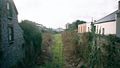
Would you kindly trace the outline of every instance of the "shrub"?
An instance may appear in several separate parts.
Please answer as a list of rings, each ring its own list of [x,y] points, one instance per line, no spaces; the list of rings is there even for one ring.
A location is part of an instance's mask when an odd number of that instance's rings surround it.
[[[42,36],[42,43],[41,50],[42,48],[42,53],[40,57],[38,57],[38,64],[42,65],[48,62],[51,62],[52,58],[52,52],[51,47],[53,44],[53,37],[51,33],[43,33]]]
[[[78,34],[75,32],[70,32],[66,31],[68,32],[63,32],[62,35],[64,47],[64,55],[66,58],[66,60],[65,60],[67,63],[72,65],[72,63],[74,68],[75,68],[79,67],[78,68],[82,67],[82,65],[83,65],[88,68],[90,67],[90,65],[91,61],[90,63],[91,57],[94,62],[93,64],[92,64],[94,68],[119,68],[120,66],[120,38],[116,37],[115,35],[103,36],[97,35],[96,34],[95,39],[96,40],[92,40],[92,36],[91,33],[88,33]],[[93,47],[92,45],[93,41],[95,41],[95,46],[96,48],[94,52],[92,48]],[[93,52],[95,53],[92,53]],[[92,55],[93,54],[95,55]]]
[[[23,37],[24,35],[25,43],[23,48],[25,49],[25,57],[23,61],[24,61],[24,64],[25,68],[28,67],[30,68],[31,67],[34,65],[37,58],[40,53],[41,55],[41,46],[42,40],[41,33],[39,29],[36,25],[35,22],[30,21],[26,20],[25,20],[21,22],[20,25],[24,32]]]
[[[78,45],[79,41],[78,40],[79,38],[77,32],[73,31],[74,32],[65,31],[67,32],[63,32],[62,34],[63,48],[65,49],[63,49],[65,61],[66,62],[65,67],[66,68],[72,67],[73,68],[78,68],[76,67],[81,68],[79,67],[78,67],[80,63],[81,59],[79,54],[77,53],[81,52],[78,50],[80,50]]]

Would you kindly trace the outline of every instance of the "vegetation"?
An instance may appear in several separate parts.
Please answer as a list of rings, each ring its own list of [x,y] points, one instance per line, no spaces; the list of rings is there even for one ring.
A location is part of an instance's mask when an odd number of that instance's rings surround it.
[[[81,64],[80,60],[82,59],[77,57],[79,56],[76,55],[77,42],[78,44],[77,38],[78,40],[77,32],[72,31],[74,32],[68,31],[64,32],[62,34],[63,47],[63,51],[65,60],[65,68],[80,68]],[[80,64],[79,65],[79,63],[80,63]]]
[[[52,49],[53,41],[53,37],[51,33],[43,33],[42,36],[42,43],[41,50],[42,48],[42,53],[40,57],[38,57],[39,63],[38,62],[39,65],[43,65],[47,63],[52,61]]]
[[[100,35],[95,35],[95,37],[93,41],[93,37],[92,33],[88,33],[78,34],[75,32],[67,32],[69,31],[62,33],[63,42],[64,46],[64,52],[65,60],[67,67],[65,68],[79,68],[81,67],[88,68],[92,67],[90,68],[119,68],[120,66],[120,38],[117,37],[113,35],[106,36]],[[94,41],[96,42],[93,42]]]
[[[56,34],[54,37],[55,42],[54,43],[53,48],[52,46],[53,58],[53,66],[55,66],[51,68],[63,68],[64,67],[64,63],[63,50],[63,46],[62,41],[61,34]]]
[[[87,22],[80,20],[76,20],[74,23],[73,21],[71,25],[70,23],[67,30],[72,31],[78,29],[78,25],[81,24],[82,24]]]
[[[36,23],[31,21],[25,20],[21,22],[20,25],[24,32],[23,36],[24,34],[25,43],[23,47],[25,51],[25,58],[23,60],[23,65],[24,63],[23,67],[25,68],[29,68],[27,67],[31,68],[34,64],[35,66],[37,58],[41,53],[41,46],[42,40],[41,33],[38,27],[37,25],[36,27]]]
[[[108,54],[107,57],[107,67],[110,68],[119,68],[120,66],[120,38],[119,38],[115,36],[109,35],[108,37],[107,35],[108,44],[109,42],[109,47],[107,47]]]
[[[53,58],[50,58],[46,59],[47,61],[46,60],[44,65],[43,63],[40,67],[38,65],[38,68],[63,68],[64,64],[63,66],[64,63],[63,52],[62,53],[63,49],[61,38],[61,35],[59,34],[55,34],[52,39],[55,40],[54,41],[52,47],[50,46],[49,48],[49,45],[44,53],[45,54],[48,56]],[[44,44],[48,44],[47,43],[45,40],[46,43]],[[48,37],[48,34],[47,35]],[[50,37],[50,36],[49,35],[49,37]],[[47,39],[48,39],[48,38],[47,37]],[[53,39],[53,38],[54,38],[55,39]],[[45,46],[45,48],[46,48],[46,47]],[[46,52],[47,53],[45,53],[45,52]],[[49,53],[48,54],[48,52],[49,52]],[[52,53],[51,54],[51,52],[52,52]],[[45,57],[45,56],[44,55],[44,57]]]
[[[91,31],[93,32],[79,34],[74,30],[77,29],[78,24],[85,23],[84,21],[80,21],[78,20],[69,25],[69,29],[66,31],[62,32],[62,36],[61,34],[55,34],[54,30],[46,28],[42,26],[38,26],[38,24],[34,22],[26,20],[25,20],[21,22],[20,25],[24,32],[23,32],[25,43],[23,46],[23,48],[25,52],[25,57],[22,62],[18,62],[18,64],[12,67],[15,68],[46,68],[119,68],[120,66],[120,38],[119,38],[114,35],[105,36],[103,35],[96,35],[95,33],[94,24],[92,24],[92,28]]]

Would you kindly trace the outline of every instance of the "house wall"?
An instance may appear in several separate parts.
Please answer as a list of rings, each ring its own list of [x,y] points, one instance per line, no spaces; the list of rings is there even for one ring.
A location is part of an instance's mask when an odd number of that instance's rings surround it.
[[[66,29],[68,29],[70,24],[68,22],[66,25]]]
[[[86,26],[86,32],[90,32],[91,30],[91,23],[90,22],[86,23],[87,28]]]
[[[9,68],[17,63],[17,62],[22,61],[22,60],[24,56],[24,48],[23,50],[22,46],[24,42],[23,36],[23,32],[20,27],[18,23],[17,14],[15,9],[13,8],[15,8],[12,1],[14,0],[12,0],[1,0],[2,4],[1,6],[3,7],[1,8],[0,12],[2,12],[1,16],[0,20],[1,18],[0,22],[1,26],[1,39],[2,37],[1,41],[2,39],[1,45],[3,56],[2,54],[2,59],[0,64],[0,68]],[[11,45],[8,39],[8,28],[10,24],[13,28],[14,40],[12,44]],[[8,10],[6,9],[7,3],[9,1],[13,4],[12,5],[13,10],[12,13],[13,13],[12,20],[8,19]]]
[[[117,35],[117,37],[120,37],[120,12],[118,13],[117,14],[117,22],[116,22],[117,24],[116,27],[117,25],[116,29],[117,33],[116,31]]]
[[[110,21],[112,22],[108,22],[95,24],[96,28],[96,34],[102,34],[107,35],[112,34],[116,34],[116,26],[116,21]],[[90,32],[91,30],[91,23],[86,23],[78,25],[78,33]],[[120,28],[117,28],[118,29],[120,29]]]
[[[103,23],[95,24],[96,28],[96,33],[99,34],[103,34],[104,33],[106,35],[112,34],[116,34],[116,21],[110,21],[112,22],[107,22]]]
[[[78,33],[82,33],[86,32],[86,23],[78,25]]]

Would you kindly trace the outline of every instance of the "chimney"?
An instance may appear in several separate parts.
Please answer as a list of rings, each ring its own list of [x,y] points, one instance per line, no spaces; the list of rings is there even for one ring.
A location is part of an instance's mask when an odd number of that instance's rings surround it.
[[[120,10],[120,0],[118,3],[118,10]]]

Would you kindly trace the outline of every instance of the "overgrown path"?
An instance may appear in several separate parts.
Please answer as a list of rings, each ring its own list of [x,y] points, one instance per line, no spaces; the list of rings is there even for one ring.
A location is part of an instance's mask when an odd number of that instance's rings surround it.
[[[53,38],[54,44],[52,46],[52,50],[51,48],[52,52],[52,60],[53,61],[49,62],[42,67],[39,68],[63,68],[64,64],[63,51],[63,46],[61,34],[57,34],[53,35],[54,39]]]
[[[53,62],[54,68],[63,68],[64,61],[62,60],[64,60],[63,55],[63,45],[62,41],[61,34],[58,34],[54,35],[54,42],[55,42],[52,49],[53,55]]]

